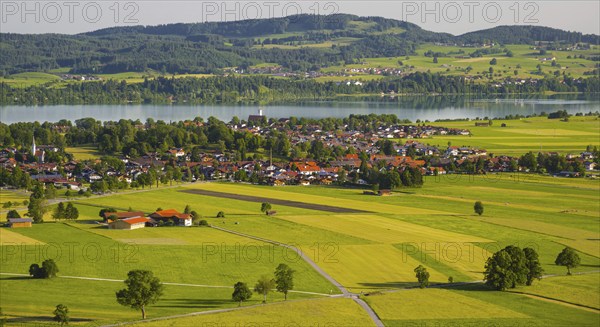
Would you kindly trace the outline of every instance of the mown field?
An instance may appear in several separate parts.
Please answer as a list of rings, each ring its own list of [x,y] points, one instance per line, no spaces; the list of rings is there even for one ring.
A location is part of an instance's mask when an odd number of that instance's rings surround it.
[[[32,280],[22,276],[2,275],[0,305],[11,323],[46,323],[54,305],[63,302],[71,307],[75,325],[86,325],[138,319],[139,313],[116,304],[113,293],[123,285],[119,282],[130,269],[151,269],[163,282],[191,284],[196,286],[168,285],[164,299],[147,309],[151,318],[237,306],[230,300],[231,286],[240,279],[252,285],[260,275],[271,274],[278,263],[285,262],[296,270],[295,290],[322,294],[290,293],[291,302],[153,323],[157,325],[180,325],[217,322],[226,326],[255,317],[259,324],[267,321],[293,323],[307,319],[308,313],[315,313],[314,322],[356,321],[355,325],[363,325],[364,314],[349,299],[325,299],[338,291],[294,253],[284,248],[206,227],[179,228],[175,227],[149,228],[131,231],[109,230],[97,223],[99,210],[104,207],[139,210],[149,213],[160,207],[182,210],[188,204],[212,225],[298,247],[327,273],[352,292],[372,295],[363,296],[388,326],[421,323],[426,325],[497,324],[561,324],[570,315],[578,325],[598,325],[598,274],[546,278],[530,287],[520,287],[514,291],[526,294],[490,291],[480,285],[462,286],[449,289],[402,290],[417,285],[413,270],[419,263],[427,267],[432,285],[445,285],[451,276],[456,283],[482,280],[485,261],[490,254],[509,244],[536,248],[546,274],[565,275],[566,268],[554,265],[555,256],[568,244],[578,250],[582,262],[574,273],[597,271],[600,266],[600,206],[598,199],[600,184],[597,180],[556,178],[524,174],[499,174],[483,176],[449,176],[427,177],[423,188],[403,190],[388,197],[363,195],[362,190],[330,187],[284,187],[278,188],[231,183],[196,183],[139,192],[119,193],[110,196],[75,200],[81,219],[72,223],[47,223],[28,229],[2,230],[2,258],[1,273],[26,274],[28,266],[48,256],[56,257],[62,276],[101,278],[115,281],[59,278],[47,281]],[[260,214],[260,203],[184,192],[197,189],[369,211],[365,213],[343,214],[274,204],[275,216]],[[473,214],[473,204],[477,199],[484,203],[485,211],[481,217]],[[269,302],[282,300],[281,293],[271,293]],[[258,304],[261,296],[255,295],[248,305]],[[215,218],[218,211],[225,211],[225,218]],[[398,288],[396,293],[377,293]],[[544,310],[553,313],[542,317]],[[74,255],[67,255],[70,246]]]
[[[464,76],[487,75],[491,67],[494,71],[493,80],[500,80],[508,77],[515,78],[542,78],[546,75],[553,75],[557,70],[561,74],[570,75],[574,77],[585,77],[584,73],[594,70],[595,61],[573,57],[582,55],[586,57],[600,54],[600,50],[596,45],[588,50],[560,51],[549,51],[544,55],[540,55],[538,50],[534,50],[532,46],[526,45],[506,45],[505,47],[513,53],[513,57],[508,57],[504,52],[493,54],[486,54],[481,57],[467,58],[456,58],[466,56],[478,50],[489,50],[489,48],[476,48],[425,44],[417,48],[415,55],[392,57],[364,58],[361,63],[328,67],[321,70],[325,72],[340,72],[345,69],[376,68],[390,68],[401,69],[408,72],[424,72],[429,71],[449,75],[459,75]],[[427,51],[446,54],[437,58],[439,62],[435,63],[432,56],[424,56]],[[540,61],[541,58],[553,58],[560,67],[552,65],[552,61]],[[364,76],[370,76],[362,73],[356,73],[357,78]],[[494,57],[497,61],[496,65],[489,64]],[[497,50],[505,48],[496,46]],[[538,70],[539,64],[541,68],[541,74]]]
[[[572,116],[567,123],[556,119],[549,119],[545,117],[537,117],[509,120],[493,120],[492,126],[486,127],[475,126],[475,121],[448,121],[431,123],[432,125],[469,129],[473,135],[467,137],[463,136],[435,136],[430,139],[423,140],[423,142],[445,148],[449,143],[454,146],[470,146],[485,149],[490,153],[501,155],[520,155],[532,151],[536,154],[540,151],[547,152],[555,151],[564,154],[572,153],[577,154],[586,150],[587,145],[600,146],[600,120],[596,117],[580,117]],[[501,127],[503,123],[507,127]]]

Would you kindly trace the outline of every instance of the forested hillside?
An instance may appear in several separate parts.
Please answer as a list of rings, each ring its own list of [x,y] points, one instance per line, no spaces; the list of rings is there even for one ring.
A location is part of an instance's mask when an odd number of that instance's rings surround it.
[[[506,44],[533,44],[540,41],[573,43],[580,42],[598,44],[598,35],[587,35],[544,27],[522,26],[504,26],[457,36],[426,31],[411,23],[377,17],[360,17],[351,15],[340,14],[328,16],[301,15],[278,18],[217,23],[177,24],[154,26],[115,27],[77,35],[36,35],[0,34],[0,73],[4,76],[21,72],[48,71],[61,68],[75,74],[89,74],[131,72],[143,72],[149,69],[164,73],[219,73],[226,67],[246,66],[263,63],[276,63],[289,70],[299,72],[316,71],[323,67],[360,62],[361,58],[402,56],[414,54],[419,45],[428,42],[435,42],[451,44],[483,44],[489,42],[498,42]],[[285,48],[290,45],[302,45],[296,48]]]

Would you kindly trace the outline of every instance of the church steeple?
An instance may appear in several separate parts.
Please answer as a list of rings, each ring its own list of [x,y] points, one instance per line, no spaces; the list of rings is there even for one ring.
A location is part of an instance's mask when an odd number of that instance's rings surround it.
[[[36,147],[35,138],[33,135],[32,146],[32,155],[35,156],[36,152]]]

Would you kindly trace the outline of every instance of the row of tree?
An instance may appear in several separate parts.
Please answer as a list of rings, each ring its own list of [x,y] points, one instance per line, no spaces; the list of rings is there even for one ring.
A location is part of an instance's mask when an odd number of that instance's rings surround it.
[[[333,98],[341,94],[376,94],[393,92],[399,94],[495,94],[555,92],[568,92],[597,93],[600,86],[600,78],[594,75],[583,80],[565,76],[546,77],[534,83],[519,84],[514,81],[503,83],[499,88],[495,83],[477,83],[465,80],[463,76],[450,76],[426,72],[416,72],[402,77],[367,81],[361,86],[351,84],[331,82],[319,82],[309,79],[284,79],[258,75],[241,77],[229,76],[225,77],[219,76],[203,78],[164,78],[147,79],[142,83],[133,83],[119,82],[112,80],[82,83],[71,83],[62,88],[54,88],[43,85],[24,87],[14,87],[6,83],[0,83],[0,105],[81,104],[169,103],[173,100],[180,103],[200,104],[213,103],[270,103]]]

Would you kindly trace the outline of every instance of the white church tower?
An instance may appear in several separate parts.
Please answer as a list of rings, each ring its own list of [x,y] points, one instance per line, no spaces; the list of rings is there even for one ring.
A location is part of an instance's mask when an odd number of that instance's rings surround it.
[[[33,135],[32,146],[32,155],[35,156],[36,154],[36,147],[35,138]]]

